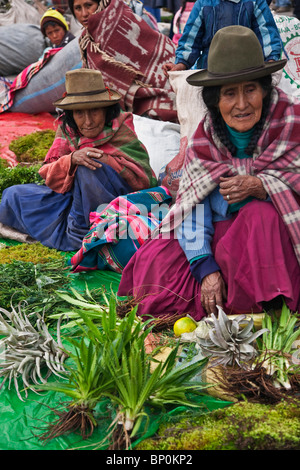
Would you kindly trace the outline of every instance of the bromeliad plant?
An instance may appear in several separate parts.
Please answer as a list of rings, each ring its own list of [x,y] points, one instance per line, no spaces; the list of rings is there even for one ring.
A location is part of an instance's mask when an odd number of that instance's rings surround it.
[[[258,354],[257,347],[255,341],[258,337],[269,331],[266,327],[253,333],[253,319],[249,318],[245,315],[238,315],[233,319],[229,319],[221,307],[218,306],[218,318],[212,313],[208,320],[208,338],[198,338],[198,342],[200,346],[203,356],[212,358],[211,365],[214,366],[220,365],[225,367],[236,365],[241,368],[249,368],[249,365]]]
[[[52,337],[42,317],[37,313],[36,328],[32,325],[19,304],[17,309],[13,307],[11,312],[0,307],[0,335],[4,336],[0,342],[0,375],[3,379],[0,390],[8,379],[9,387],[14,383],[17,394],[20,400],[24,401],[21,395],[18,382],[19,377],[21,379],[25,390],[25,396],[28,396],[27,388],[35,391],[34,386],[40,383],[45,383],[50,374],[58,375],[64,371],[64,362],[67,356],[64,351],[60,335],[61,318],[57,325],[57,341]],[[42,374],[45,367],[47,371],[44,377]]]
[[[37,388],[44,390],[50,390],[62,393],[69,397],[70,401],[66,410],[62,412],[53,411],[60,417],[39,437],[43,440],[48,440],[66,433],[79,431],[83,440],[93,433],[96,422],[94,415],[95,406],[101,399],[114,391],[114,381],[109,369],[109,363],[112,356],[120,357],[123,351],[128,351],[131,345],[142,333],[142,324],[136,317],[136,311],[133,311],[120,322],[117,316],[114,297],[110,301],[108,311],[100,307],[93,310],[97,317],[97,324],[94,323],[95,319],[90,313],[89,308],[78,310],[79,302],[84,302],[78,294],[76,303],[76,316],[80,318],[78,323],[81,333],[81,340],[69,337],[70,348],[66,351],[71,360],[64,375],[66,382],[53,382],[41,385]]]
[[[271,376],[274,386],[278,388],[282,387],[287,390],[291,390],[291,383],[290,378],[296,373],[300,374],[299,367],[291,362],[291,354],[294,342],[300,338],[300,331],[298,323],[299,319],[298,315],[292,313],[284,301],[279,318],[274,314],[265,314],[262,324],[269,333],[265,332],[258,342],[260,353],[257,362],[261,361],[267,375]]]
[[[80,343],[70,339],[75,351],[69,353],[73,360],[73,364],[68,367],[67,383],[48,383],[39,387],[45,390],[52,390],[65,393],[71,400],[64,415],[60,414],[59,420],[51,425],[41,439],[47,439],[81,428],[81,437],[86,437],[92,434],[96,421],[93,414],[96,403],[104,397],[109,398],[116,414],[109,429],[106,441],[111,442],[110,449],[129,448],[132,439],[144,428],[143,421],[146,415],[145,408],[147,404],[162,407],[166,404],[183,404],[193,406],[193,402],[188,399],[186,394],[190,391],[199,391],[203,386],[192,379],[206,359],[191,364],[176,366],[177,348],[171,353],[164,364],[159,363],[153,373],[151,370],[152,356],[146,353],[145,342],[147,335],[151,332],[150,319],[146,322],[142,322],[136,317],[137,307],[133,308],[127,315],[120,320],[116,312],[116,300],[112,297],[109,302],[108,312],[102,312],[102,320],[96,323],[85,310],[81,312],[81,317],[84,322],[80,324],[83,337]],[[71,423],[69,416],[79,412],[81,424],[85,418],[84,428],[79,422],[79,418],[74,418]]]

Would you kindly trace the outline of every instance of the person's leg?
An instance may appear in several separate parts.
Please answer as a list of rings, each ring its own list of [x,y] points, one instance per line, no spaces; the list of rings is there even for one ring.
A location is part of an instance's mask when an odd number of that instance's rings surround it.
[[[241,313],[253,310],[255,312],[263,311],[264,302],[269,302],[280,296],[284,297],[290,309],[296,312],[300,305],[300,268],[286,226],[272,204],[268,202],[254,201],[244,206],[226,232],[219,240],[215,248],[215,258],[220,268],[228,289],[227,307]],[[218,237],[218,227],[215,233]]]
[[[22,184],[9,187],[3,191],[0,207],[0,222],[21,232],[29,235],[42,243],[46,246],[60,249],[61,240],[64,236],[66,225],[66,221],[72,197],[71,193],[60,194],[53,191],[45,185],[27,184]]]
[[[90,213],[96,210],[99,205],[103,205],[102,210],[109,203],[118,196],[130,193],[132,190],[130,187],[110,166],[103,164],[102,167],[94,171],[83,166],[79,166],[76,171],[73,189],[73,202],[68,216],[66,233],[69,239],[76,245],[78,250],[81,246],[82,240],[88,231],[90,226]]]

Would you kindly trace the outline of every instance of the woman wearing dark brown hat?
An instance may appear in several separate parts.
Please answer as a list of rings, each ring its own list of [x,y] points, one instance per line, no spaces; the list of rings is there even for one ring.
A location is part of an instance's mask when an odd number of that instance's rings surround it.
[[[12,186],[3,192],[0,208],[0,222],[27,234],[47,246],[65,251],[78,250],[81,246],[82,240],[89,229],[89,216],[99,205],[107,204],[118,196],[134,191],[156,186],[156,180],[149,163],[149,156],[144,146],[138,139],[134,130],[132,113],[120,112],[120,94],[104,85],[101,72],[88,69],[78,69],[66,73],[66,94],[54,104],[64,111],[59,120],[59,125],[54,142],[46,156],[44,163],[40,170],[40,175],[45,179],[45,185],[28,184]]]
[[[141,300],[139,310],[140,314],[169,314],[188,313],[198,320],[208,314],[217,313],[217,304],[229,314],[260,312],[265,308],[280,306],[283,298],[292,311],[299,311],[300,307],[300,124],[300,102],[272,86],[271,74],[283,67],[286,61],[264,62],[261,46],[251,29],[239,26],[231,26],[219,30],[214,37],[209,52],[207,69],[189,76],[188,81],[192,86],[203,86],[203,98],[208,110],[189,143],[175,205],[163,222],[159,236],[146,242],[133,257],[123,271],[118,295],[132,295]]]

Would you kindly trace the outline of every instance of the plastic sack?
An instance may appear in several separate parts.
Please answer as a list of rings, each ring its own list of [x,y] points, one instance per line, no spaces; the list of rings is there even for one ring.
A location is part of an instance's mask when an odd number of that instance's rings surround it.
[[[45,112],[54,113],[55,109],[53,103],[62,96],[65,91],[65,75],[67,71],[83,67],[82,66],[81,56],[77,37],[51,58],[51,60],[36,74],[32,78],[26,87],[16,92],[13,104],[9,111],[15,112],[36,114],[35,113]]]
[[[0,26],[0,55],[1,59],[0,64],[0,76],[6,77],[12,75],[16,75],[22,71],[26,67],[32,63],[36,62],[42,54],[46,46],[44,37],[40,30],[39,26],[32,24],[12,24],[5,26]]]

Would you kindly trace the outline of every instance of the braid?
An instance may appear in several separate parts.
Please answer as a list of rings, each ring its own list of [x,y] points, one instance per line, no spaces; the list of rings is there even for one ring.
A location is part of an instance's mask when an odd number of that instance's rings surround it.
[[[218,105],[220,97],[221,86],[213,86],[211,87],[203,87],[202,94],[203,100],[210,114],[212,120],[213,128],[216,134],[220,140],[222,144],[226,147],[233,156],[235,156],[237,150],[234,144],[230,141],[227,129],[224,121],[219,110]]]
[[[203,100],[208,109],[209,112],[212,119],[213,127],[216,134],[222,143],[228,150],[232,156],[236,155],[237,150],[234,144],[230,141],[227,128],[219,110],[218,104],[220,99],[220,94],[221,86],[214,86],[210,87],[203,87],[202,94]],[[272,87],[272,78],[270,74],[257,80],[265,92],[265,96],[263,100],[263,105],[261,117],[258,123],[255,125],[253,134],[247,148],[245,149],[245,153],[250,156],[253,154],[265,123],[270,107]]]
[[[245,149],[245,153],[250,156],[253,155],[255,149],[258,141],[262,132],[270,107],[271,100],[272,84],[272,78],[270,74],[268,76],[261,78],[259,82],[266,94],[263,100],[263,104],[261,117],[259,121],[255,126],[252,136],[247,148]]]

